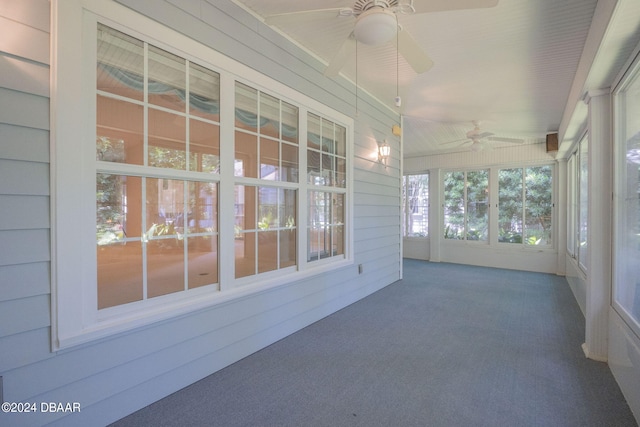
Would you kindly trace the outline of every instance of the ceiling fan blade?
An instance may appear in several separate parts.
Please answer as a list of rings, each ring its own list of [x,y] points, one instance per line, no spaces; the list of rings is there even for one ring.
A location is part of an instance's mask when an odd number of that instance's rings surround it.
[[[315,20],[321,18],[329,18],[352,15],[353,11],[347,8],[331,8],[327,9],[305,10],[271,15],[264,18],[265,24],[272,25],[280,25],[290,23],[299,23],[305,20]]]
[[[351,55],[354,50],[354,48],[356,41],[352,33],[343,43],[338,50],[334,56],[325,70],[324,75],[331,78],[337,76]]]
[[[518,143],[518,144],[526,142],[524,141],[526,140],[515,138],[514,138],[494,137],[489,138],[490,141],[502,142],[513,143]]]
[[[415,40],[411,37],[407,31],[403,30],[398,33],[398,48],[399,52],[414,70],[416,73],[420,74],[429,70],[434,64],[427,54],[425,53]]]
[[[498,4],[498,0],[414,0],[414,4],[415,13],[424,13],[467,9],[490,8],[495,6]]]
[[[490,132],[483,132],[481,133],[476,135],[475,138],[478,139],[482,139],[493,136],[494,134]]]
[[[460,145],[463,145],[471,140],[467,138],[463,138],[463,139],[454,140],[438,144],[441,145],[448,145],[458,143],[464,143]]]

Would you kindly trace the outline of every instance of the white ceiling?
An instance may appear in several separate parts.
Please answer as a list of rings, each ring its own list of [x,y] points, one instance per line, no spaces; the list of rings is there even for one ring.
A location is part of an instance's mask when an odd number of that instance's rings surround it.
[[[543,142],[547,133],[558,132],[563,116],[567,121],[567,107],[573,110],[574,104],[570,97],[575,95],[575,80],[596,8],[597,0],[499,0],[498,5],[491,8],[399,15],[400,26],[411,35],[434,62],[434,66],[425,73],[417,74],[397,52],[395,41],[374,47],[358,43],[357,54],[354,49],[341,73],[395,111],[394,98],[399,94],[402,99],[404,157],[409,157],[461,149],[458,144],[442,144],[448,141],[464,139],[474,120],[480,121],[482,130],[494,133],[496,137],[524,139],[528,143]],[[355,17],[341,17],[336,13],[318,13],[298,15],[295,21],[284,23],[274,28],[328,64],[353,29]],[[355,0],[232,0],[261,18],[294,11],[353,7]],[[617,44],[607,51],[611,55],[626,59],[637,41],[640,30],[640,1],[625,0],[632,13],[626,13],[626,26],[620,28],[618,35],[608,37],[625,45],[623,49]],[[604,76],[589,75],[596,85],[606,78],[607,70],[599,72]],[[446,3],[453,0],[414,0],[415,4],[427,2]]]

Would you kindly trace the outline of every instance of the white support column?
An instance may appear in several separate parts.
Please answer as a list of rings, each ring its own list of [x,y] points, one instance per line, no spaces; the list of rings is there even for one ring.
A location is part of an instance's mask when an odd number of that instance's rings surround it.
[[[586,319],[584,351],[588,358],[601,361],[608,361],[608,310],[610,305],[611,287],[611,238],[612,228],[611,224],[612,206],[612,173],[611,100],[609,88],[590,92],[585,100],[589,108],[588,121],[589,143],[588,166],[588,186],[589,190],[588,211],[588,225],[587,238],[589,247],[586,298],[585,321]]]
[[[430,169],[429,184],[429,218],[428,223],[429,230],[430,260],[432,262],[440,262],[440,244],[441,246],[443,232],[442,227],[443,218],[442,217],[442,197],[440,191],[442,179],[442,173],[441,169]]]
[[[557,172],[555,177],[554,190],[556,196],[554,201],[555,207],[554,211],[556,228],[555,231],[557,250],[557,257],[556,274],[564,276],[566,272],[567,240],[567,213],[568,209],[567,190],[568,186],[567,177],[567,171],[568,165],[567,159],[559,159],[557,163]]]

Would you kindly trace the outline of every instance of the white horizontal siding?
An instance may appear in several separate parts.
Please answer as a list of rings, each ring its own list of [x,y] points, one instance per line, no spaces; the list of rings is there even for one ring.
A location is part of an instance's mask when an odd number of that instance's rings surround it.
[[[48,130],[30,128],[0,123],[0,141],[3,141],[0,145],[0,158],[10,160],[19,160],[49,163],[49,134]]]
[[[7,230],[30,229],[37,229],[48,228],[50,224],[49,219],[49,198],[45,196],[4,195],[0,195],[0,230]]]
[[[0,360],[0,372],[6,372],[21,367],[32,365],[40,361],[56,356],[50,351],[49,336],[50,329],[48,326],[0,338],[0,346],[3,350]]]
[[[3,37],[0,37],[0,51],[9,53],[9,54],[45,64],[49,64],[49,35],[48,31],[36,28],[24,23],[15,21],[6,17],[0,16],[0,26],[3,32]]]
[[[49,294],[50,290],[49,281],[49,262],[36,262],[13,265],[0,266],[0,301],[5,301],[39,295]]]
[[[11,57],[0,55],[0,87],[4,87],[12,90],[24,92],[45,97],[49,96],[49,68],[43,65]]]
[[[50,31],[49,6],[49,0],[22,0],[18,1],[8,0],[0,1],[0,16],[24,25],[29,26],[47,33]]]
[[[7,336],[32,330],[48,326],[50,325],[49,306],[49,295],[41,295],[35,297],[25,298],[9,301],[4,301],[0,302],[0,337]]]
[[[25,195],[44,196],[49,195],[49,165],[46,163],[37,163],[24,161],[4,160],[0,159],[0,194],[9,195]]]
[[[4,123],[26,127],[49,130],[49,99],[45,97],[12,90],[4,88],[0,88],[0,123]]]
[[[10,230],[0,231],[0,266],[16,264],[40,262],[50,260],[49,241],[49,229],[38,229],[36,230]]]

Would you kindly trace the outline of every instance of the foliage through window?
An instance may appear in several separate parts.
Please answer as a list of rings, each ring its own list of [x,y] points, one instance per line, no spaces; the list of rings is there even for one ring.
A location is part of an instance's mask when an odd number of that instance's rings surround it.
[[[512,243],[528,245],[551,246],[552,209],[553,205],[552,194],[552,166],[539,166],[535,167],[504,169],[500,169],[498,173],[498,196],[499,200],[498,217],[498,241],[504,243]]]
[[[444,239],[479,241],[487,242],[489,237],[489,170],[478,170],[476,171],[465,171],[445,172],[444,177]]]
[[[429,173],[425,174],[405,175],[403,181],[403,237],[428,237],[429,203]]]

